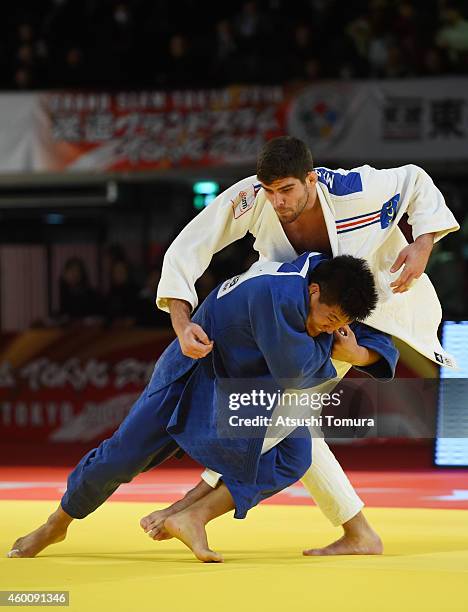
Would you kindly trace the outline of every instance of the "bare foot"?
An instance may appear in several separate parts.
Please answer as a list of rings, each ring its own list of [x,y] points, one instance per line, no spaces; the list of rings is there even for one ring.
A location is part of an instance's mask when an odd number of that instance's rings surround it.
[[[371,531],[358,537],[345,534],[336,541],[322,548],[304,550],[302,555],[309,556],[349,555],[379,555],[383,553],[383,545],[379,536],[372,530]]]
[[[45,548],[50,545],[64,540],[67,532],[67,528],[59,527],[46,523],[29,534],[23,537],[18,538],[14,543],[11,550],[7,553],[7,557],[14,558],[29,558],[34,557]]]
[[[162,540],[171,539],[173,536],[168,533],[164,526],[164,520],[176,512],[175,510],[171,510],[171,506],[162,510],[154,511],[140,520],[140,525],[144,531],[148,534],[151,539],[160,541]]]
[[[195,515],[197,514],[188,510],[173,515],[166,519],[164,525],[168,533],[173,537],[177,538],[190,548],[196,557],[201,561],[219,563],[223,562],[222,556],[209,548],[205,528],[205,524]]]

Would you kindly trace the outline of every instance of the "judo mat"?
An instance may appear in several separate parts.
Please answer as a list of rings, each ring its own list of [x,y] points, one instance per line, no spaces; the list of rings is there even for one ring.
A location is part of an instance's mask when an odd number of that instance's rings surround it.
[[[468,611],[468,475],[467,471],[387,472],[350,472],[350,478],[367,505],[366,515],[384,540],[384,556],[302,557],[303,548],[325,545],[340,535],[311,503],[304,489],[298,484],[251,511],[246,520],[238,521],[229,516],[221,517],[207,527],[211,547],[224,555],[225,564],[201,564],[177,539],[154,543],[139,527],[139,518],[178,498],[198,480],[199,471],[186,469],[165,470],[159,469],[142,475],[129,485],[123,485],[110,501],[85,520],[72,523],[66,541],[46,549],[35,559],[0,559],[0,590],[33,591],[70,591],[69,611],[110,611],[136,612],[149,610],[198,612],[203,610],[238,611],[298,610],[355,611]],[[0,468],[1,550],[5,555],[15,538],[38,526],[56,506],[64,486],[67,470],[39,468]]]

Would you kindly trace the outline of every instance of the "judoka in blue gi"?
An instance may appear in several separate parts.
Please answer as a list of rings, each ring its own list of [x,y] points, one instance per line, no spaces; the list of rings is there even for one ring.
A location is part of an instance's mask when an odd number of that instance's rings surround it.
[[[292,263],[257,263],[245,273],[228,280],[208,296],[194,318],[214,340],[214,349],[205,359],[197,360],[182,355],[178,340],[172,342],[157,362],[151,380],[115,434],[84,456],[68,478],[67,489],[58,508],[41,527],[15,542],[8,557],[32,557],[49,545],[64,539],[68,526],[74,518],[83,518],[95,510],[124,482],[128,482],[141,472],[151,469],[181,449],[194,459],[222,475],[222,483],[214,489],[197,488],[169,510],[160,538],[178,536],[201,561],[221,561],[222,557],[208,548],[205,525],[211,519],[235,508],[235,518],[244,518],[251,507],[297,481],[310,466],[312,440],[307,429],[287,436],[262,455],[266,427],[255,437],[220,438],[217,431],[218,397],[223,379],[248,379],[271,381],[281,388],[308,389],[337,375],[331,361],[332,351],[343,351],[356,365],[375,377],[392,378],[398,354],[389,336],[352,321],[365,319],[376,305],[377,295],[372,274],[364,261],[350,256],[341,256],[331,260],[320,254],[305,253]]]

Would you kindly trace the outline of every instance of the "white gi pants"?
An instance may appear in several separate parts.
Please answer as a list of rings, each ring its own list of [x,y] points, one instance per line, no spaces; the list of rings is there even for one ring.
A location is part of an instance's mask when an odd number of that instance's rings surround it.
[[[346,475],[327,444],[320,431],[312,428],[312,462],[310,467],[303,477],[301,481],[323,513],[334,526],[339,526],[353,518],[364,507],[364,503],[357,494]],[[348,363],[332,360],[338,374],[337,378],[323,383],[309,390],[296,391],[301,394],[308,391],[312,393],[330,393],[337,383],[351,367]],[[290,433],[291,428],[282,432],[277,430],[269,437],[267,432],[262,448],[262,454],[271,449]],[[222,475],[206,468],[201,477],[206,483],[214,488]],[[296,413],[295,416],[307,416],[306,411],[304,414]],[[274,414],[276,415],[280,409],[276,407]],[[321,411],[316,411],[315,416],[319,415]],[[294,393],[296,390],[287,390]]]
[[[301,480],[303,484],[327,519],[335,526],[339,526],[351,519],[363,508],[364,504],[355,491],[343,470],[323,438],[317,437],[312,440],[312,464]],[[222,475],[206,468],[202,475],[202,479],[211,487],[215,487]],[[268,451],[275,444],[270,444],[272,439],[266,439],[261,453]]]

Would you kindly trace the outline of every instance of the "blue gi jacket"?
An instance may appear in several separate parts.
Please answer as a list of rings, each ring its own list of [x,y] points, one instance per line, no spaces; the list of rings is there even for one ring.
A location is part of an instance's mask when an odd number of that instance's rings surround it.
[[[333,336],[325,333],[313,338],[307,335],[305,326],[309,308],[309,276],[313,269],[327,257],[317,254],[305,253],[291,263],[282,264],[274,262],[258,263],[245,273],[223,283],[208,296],[192,319],[200,324],[214,343],[213,351],[204,359],[196,360],[183,356],[178,340],[173,341],[157,362],[148,389],[149,396],[182,377],[186,378],[185,386],[167,429],[170,434],[192,458],[227,477],[250,482],[255,481],[263,439],[220,439],[217,433],[217,407],[222,379],[257,379],[275,384],[278,389],[290,388],[303,389],[312,387],[337,375],[330,358]],[[398,354],[389,336],[361,325],[362,331],[368,341],[365,345],[378,351],[385,359],[368,372],[372,375],[392,377]]]

